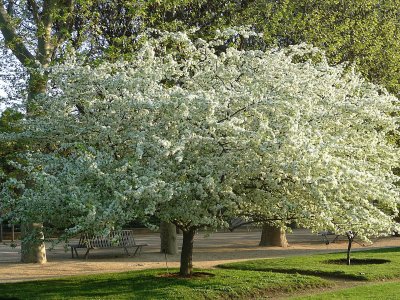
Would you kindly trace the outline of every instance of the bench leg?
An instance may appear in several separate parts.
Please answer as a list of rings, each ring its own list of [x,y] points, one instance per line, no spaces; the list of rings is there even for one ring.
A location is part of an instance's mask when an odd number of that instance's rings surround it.
[[[334,243],[338,240],[339,236],[340,235],[336,235],[336,237],[330,242],[333,243]]]
[[[136,256],[136,254],[140,254],[142,246],[136,246],[136,249],[134,253],[134,256]]]
[[[86,259],[88,258],[89,252],[91,248],[87,248],[87,250],[84,256],[85,260]]]
[[[127,247],[124,246],[123,248],[125,252],[127,255],[128,256],[130,256],[130,252],[129,254]]]
[[[72,258],[76,258],[74,257],[78,258],[79,256],[77,250],[77,248],[76,247],[72,247],[71,245],[71,252]],[[75,252],[75,256],[74,254]]]

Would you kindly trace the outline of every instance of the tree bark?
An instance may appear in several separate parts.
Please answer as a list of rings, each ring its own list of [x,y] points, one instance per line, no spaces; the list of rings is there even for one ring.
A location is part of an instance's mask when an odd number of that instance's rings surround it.
[[[26,263],[38,263],[43,264],[47,262],[46,254],[46,250],[44,242],[43,225],[42,223],[23,223],[21,226],[21,262]],[[41,94],[46,92],[47,82],[47,76],[32,68],[29,75],[28,86],[28,99],[26,108],[28,117],[33,117],[38,112],[35,103],[35,98]]]
[[[43,113],[42,111],[38,111],[37,107],[35,103],[35,99],[40,95],[45,93],[46,92],[48,77],[44,74],[42,74],[39,70],[35,69],[31,69],[29,72],[28,85],[28,95],[26,108],[28,117],[33,117],[37,113]]]
[[[29,224],[21,224],[21,233],[22,237],[21,246],[21,262],[26,263],[38,263],[43,264],[47,262],[43,231],[43,225],[40,223],[33,223]]]
[[[286,237],[285,231],[284,229],[280,227],[276,227],[268,223],[264,223],[262,228],[262,232],[261,239],[259,245],[260,246],[274,246],[286,248],[288,244]]]
[[[192,260],[193,250],[193,245],[195,233],[195,228],[191,228],[183,231],[183,241],[181,254],[180,265],[180,273],[179,271],[180,276],[184,276],[186,277],[191,275],[193,270]]]
[[[348,243],[347,256],[347,261],[346,259],[347,265],[350,265],[351,263],[351,258],[350,254],[351,254],[352,243],[354,239],[355,236],[352,231],[348,231],[346,234],[348,239]]]
[[[161,250],[160,248],[161,253],[171,254],[172,255],[177,254],[178,250],[177,243],[177,232],[176,227],[174,224],[166,222],[161,222],[160,226]]]
[[[26,46],[23,42],[22,38],[18,35],[16,30],[14,27],[12,19],[5,8],[2,0],[0,0],[0,29],[3,35],[6,44],[9,49],[11,49],[16,58],[26,67],[30,67],[34,65],[35,57],[30,52]]]

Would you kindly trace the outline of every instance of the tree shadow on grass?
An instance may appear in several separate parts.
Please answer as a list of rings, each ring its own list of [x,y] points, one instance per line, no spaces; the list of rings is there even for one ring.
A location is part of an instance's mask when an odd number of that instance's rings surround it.
[[[213,274],[191,278],[182,278],[175,276],[163,276],[167,270],[153,270],[148,272],[139,271],[92,276],[88,279],[81,277],[70,277],[63,279],[24,282],[8,284],[0,284],[0,299],[60,299],[81,298],[96,299],[100,298],[109,299],[192,299],[192,295],[193,291],[208,293],[213,293],[224,290],[224,285],[219,281],[213,281]],[[174,274],[178,270],[170,270],[170,274]]]
[[[150,299],[148,298],[162,299],[166,296],[163,288],[173,285],[183,285],[188,283],[183,280],[176,279],[172,281],[167,278],[158,278],[153,275],[144,275],[140,277],[136,276],[121,276],[114,278],[110,276],[104,279],[97,277],[94,279],[79,279],[72,277],[67,279],[51,280],[36,282],[35,281],[18,283],[13,285],[0,285],[0,294],[3,297],[14,297],[14,299],[64,299],[77,297],[88,298],[101,298],[114,299],[118,298],[141,299]],[[11,290],[6,287],[10,286]]]
[[[202,276],[195,276],[191,278],[182,278],[175,275],[178,269],[170,269],[168,276],[166,268],[157,270],[135,271],[123,273],[118,273],[86,276],[72,277],[54,280],[36,281],[4,284],[0,284],[0,297],[14,297],[14,299],[175,299],[237,299],[250,298],[254,295],[268,295],[273,291],[283,291],[325,286],[327,282],[315,277],[306,277],[298,274],[294,275],[236,270],[204,270],[198,273]]]

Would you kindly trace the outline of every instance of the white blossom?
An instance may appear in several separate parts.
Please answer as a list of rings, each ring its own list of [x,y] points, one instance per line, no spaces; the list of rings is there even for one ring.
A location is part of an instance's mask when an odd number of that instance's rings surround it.
[[[135,219],[145,220],[153,215],[181,226],[226,227],[226,217],[237,215],[278,219],[283,223],[295,217],[301,225],[317,230],[329,228],[341,233],[351,229],[363,238],[388,232],[394,225],[393,218],[397,213],[399,191],[395,184],[398,179],[391,171],[398,165],[399,153],[388,137],[397,129],[397,99],[379,87],[367,82],[354,72],[341,66],[332,67],[327,64],[324,55],[308,45],[300,45],[281,50],[248,51],[229,48],[218,54],[214,47],[223,44],[227,35],[257,36],[249,31],[241,32],[232,29],[218,33],[219,38],[209,42],[203,40],[193,41],[184,33],[165,33],[158,39],[145,42],[132,61],[103,63],[96,67],[69,64],[54,67],[50,76],[53,88],[63,92],[51,93],[39,102],[46,114],[27,121],[25,135],[48,144],[56,151],[50,153],[34,152],[25,157],[32,169],[30,174],[34,184],[32,188],[26,188],[16,203],[10,196],[3,198],[17,206],[18,214],[60,223],[71,232],[99,227],[110,227]],[[296,62],[296,58],[319,53],[321,62]],[[168,49],[168,40],[179,46],[179,50]],[[4,186],[3,195],[10,191]]]

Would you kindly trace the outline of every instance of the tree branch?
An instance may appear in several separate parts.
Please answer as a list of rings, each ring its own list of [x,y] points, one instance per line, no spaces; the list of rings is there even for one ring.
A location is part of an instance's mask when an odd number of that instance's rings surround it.
[[[32,14],[35,22],[38,28],[41,21],[40,19],[39,10],[36,2],[34,1],[36,0],[27,0],[29,7],[32,11]]]
[[[229,120],[236,115],[244,111],[245,111],[251,107],[257,104],[258,104],[258,102],[254,102],[246,106],[242,107],[238,109],[234,112],[230,114],[229,114],[224,118],[221,119],[217,121],[217,123],[221,123]]]
[[[21,37],[17,33],[13,25],[12,19],[5,9],[4,2],[3,0],[0,0],[0,29],[2,33],[5,40],[7,46],[13,53],[20,62],[26,67],[33,66],[36,58],[32,55],[23,42]]]
[[[242,222],[237,224],[233,224],[228,228],[231,232],[235,229],[245,225],[256,223],[264,223],[274,221],[290,220],[294,220],[298,219],[295,217],[291,217],[286,219],[280,218],[268,218],[259,216],[257,217],[250,219],[252,220]]]
[[[53,49],[51,38],[51,33],[53,22],[53,18],[52,14],[54,9],[55,4],[55,0],[44,0],[43,5],[43,10],[41,16],[41,23],[37,24],[38,30],[38,58],[42,66],[49,66]]]
[[[9,0],[9,2],[7,6],[7,12],[9,16],[13,16],[14,10],[14,0]]]

